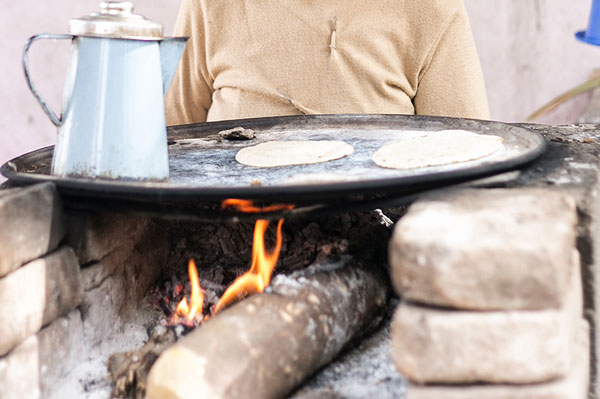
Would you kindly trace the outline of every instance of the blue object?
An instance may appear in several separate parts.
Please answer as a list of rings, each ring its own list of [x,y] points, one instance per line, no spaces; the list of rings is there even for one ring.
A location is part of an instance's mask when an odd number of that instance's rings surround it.
[[[593,0],[588,26],[587,30],[578,32],[575,35],[577,39],[583,42],[594,45],[600,46],[600,0]]]

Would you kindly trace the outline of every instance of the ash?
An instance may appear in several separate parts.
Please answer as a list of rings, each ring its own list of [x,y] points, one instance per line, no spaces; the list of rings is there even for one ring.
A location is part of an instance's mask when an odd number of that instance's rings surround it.
[[[149,297],[140,306],[134,316],[127,319],[107,336],[100,345],[94,346],[85,345],[83,359],[51,394],[47,399],[63,399],[67,398],[90,399],[105,399],[110,398],[113,387],[107,368],[107,360],[113,353],[128,351],[137,349],[145,344],[149,338],[149,334],[161,313],[153,307]]]
[[[287,398],[289,399],[363,399],[367,398],[388,399],[404,399],[406,390],[406,379],[399,374],[392,362],[390,355],[390,337],[391,317],[388,317],[382,326],[373,334],[365,339],[357,346],[349,350],[336,360],[329,364],[309,380],[298,390]]]

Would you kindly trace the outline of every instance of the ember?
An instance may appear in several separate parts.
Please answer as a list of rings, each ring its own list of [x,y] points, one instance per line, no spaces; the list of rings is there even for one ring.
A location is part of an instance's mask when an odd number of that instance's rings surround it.
[[[265,233],[271,221],[259,219],[255,224],[253,239],[252,258],[252,263],[249,271],[238,277],[225,292],[213,308],[212,315],[217,313],[238,300],[254,293],[261,293],[269,285],[273,271],[278,261],[282,243],[282,227],[284,219],[278,220],[275,247],[269,252],[265,247]],[[171,310],[169,295],[154,295],[154,305],[161,309],[169,318],[168,325],[183,324],[189,327],[193,327],[208,319],[209,315],[203,316],[204,293],[199,281],[198,274],[194,261],[190,259],[188,267],[191,288],[190,301],[184,296],[177,305],[175,311]],[[277,204],[262,208],[256,206],[249,200],[229,199],[222,202],[222,208],[232,207],[244,212],[254,213],[293,209],[295,205],[285,204]],[[178,283],[173,285],[170,294],[175,297],[180,297],[184,287]]]
[[[185,334],[200,324],[203,320],[204,309],[208,309],[216,304],[220,295],[226,289],[222,285],[200,278],[194,260],[190,258],[188,266],[189,283],[184,283],[180,281],[178,277],[174,276],[151,288],[151,297],[152,305],[163,313],[165,317],[158,323],[164,326],[174,326],[181,325],[185,327]]]
[[[169,322],[169,324],[175,324],[182,323],[191,326],[199,324],[202,320],[202,316],[204,300],[204,294],[199,282],[197,269],[194,261],[190,259],[188,266],[188,270],[191,288],[190,301],[189,306],[188,303],[187,298],[184,297],[179,303],[175,312]],[[184,288],[179,285],[175,288]],[[180,317],[184,317],[183,321]]]

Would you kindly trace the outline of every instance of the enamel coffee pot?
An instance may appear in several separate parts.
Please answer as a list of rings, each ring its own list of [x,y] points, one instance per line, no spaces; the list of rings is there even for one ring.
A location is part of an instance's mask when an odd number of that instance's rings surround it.
[[[52,163],[52,174],[60,176],[153,181],[166,181],[169,176],[168,155],[164,108],[164,94],[171,81],[186,44],[187,38],[164,38],[162,26],[133,13],[133,4],[129,2],[109,2],[101,2],[100,12],[69,21],[69,34],[42,34],[31,37],[24,46],[23,65],[27,82],[33,94],[58,130],[58,136]],[[28,65],[28,54],[31,44],[40,39],[66,39],[72,41],[69,65],[65,83],[61,115],[57,116],[42,98],[31,81]]]

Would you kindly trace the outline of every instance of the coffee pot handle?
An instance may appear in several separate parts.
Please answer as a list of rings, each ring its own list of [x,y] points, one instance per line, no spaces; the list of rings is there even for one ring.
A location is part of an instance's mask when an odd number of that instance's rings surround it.
[[[75,36],[67,34],[54,34],[45,33],[33,36],[27,40],[24,48],[22,61],[25,77],[29,88],[47,115],[55,126],[59,127],[63,124],[62,115],[59,117],[53,112],[34,86],[29,73],[29,66],[28,53],[31,46],[34,42],[40,39],[67,39],[72,40]]]

